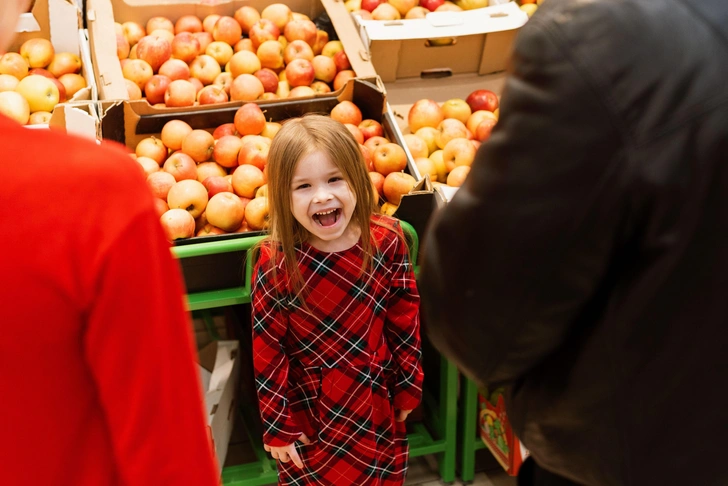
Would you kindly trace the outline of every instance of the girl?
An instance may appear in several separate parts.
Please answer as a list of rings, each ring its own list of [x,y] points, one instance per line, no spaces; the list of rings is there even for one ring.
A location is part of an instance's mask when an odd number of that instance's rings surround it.
[[[402,485],[406,474],[408,453],[404,420],[421,399],[422,372],[419,327],[419,297],[401,228],[393,218],[374,214],[377,200],[358,144],[344,125],[325,116],[311,115],[286,122],[272,142],[267,165],[271,235],[262,246],[255,270],[252,295],[254,365],[266,448],[279,463],[278,474],[280,485]]]

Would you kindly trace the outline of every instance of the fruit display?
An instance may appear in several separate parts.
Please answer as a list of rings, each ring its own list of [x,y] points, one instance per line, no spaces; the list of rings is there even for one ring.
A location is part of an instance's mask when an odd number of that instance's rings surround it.
[[[160,16],[149,18],[145,25],[132,21],[115,24],[117,53],[129,100],[146,98],[151,106],[182,107],[220,103],[230,101],[251,101],[307,97],[339,90],[351,78],[355,76],[340,40],[329,40],[329,34],[319,28],[307,15],[293,11],[284,3],[274,3],[260,10],[248,5],[238,8],[232,16],[211,14],[202,18],[192,15],[183,15],[174,22],[169,18]]]
[[[459,11],[470,10],[487,7],[491,4],[489,0],[457,0],[453,1],[447,0],[346,0],[345,5],[348,11],[359,16],[364,20],[392,20],[425,18],[429,12]],[[516,0],[519,7],[531,16],[544,0]]]
[[[267,157],[271,142],[284,120],[274,121],[266,117],[266,107],[255,103],[245,103],[236,110],[232,121],[204,129],[195,129],[183,120],[172,118],[165,122],[160,133],[144,137],[136,143],[132,156],[138,163],[155,198],[155,205],[167,237],[171,240],[262,230],[266,229],[268,216],[266,174]],[[416,184],[415,177],[406,172],[408,159],[405,150],[385,134],[385,128],[379,120],[363,118],[362,110],[352,101],[344,100],[336,103],[329,115],[346,126],[358,143],[369,172],[372,184],[382,200],[382,213],[393,214],[403,195],[409,193]]]
[[[468,174],[478,147],[489,138],[492,130],[498,120],[499,98],[494,92],[484,89],[478,89],[471,92],[465,99],[453,98],[440,104],[432,99],[420,99],[409,108],[404,139],[421,176],[429,175],[433,183],[459,187]]]
[[[55,106],[72,98],[80,90],[86,87],[86,80],[81,73],[82,63],[78,55],[68,52],[56,52],[52,43],[45,38],[32,38],[23,42],[17,52],[8,52],[0,55],[0,112],[23,125],[47,124]]]

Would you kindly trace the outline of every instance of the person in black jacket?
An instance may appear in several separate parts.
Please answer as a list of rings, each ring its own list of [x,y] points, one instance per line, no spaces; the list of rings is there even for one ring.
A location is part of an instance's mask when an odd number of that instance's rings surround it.
[[[728,430],[727,354],[728,302],[728,3],[724,0],[547,0],[518,34],[501,102],[501,117],[490,139],[480,148],[469,176],[450,204],[433,219],[424,241],[424,260],[420,282],[428,334],[436,346],[480,384],[507,385],[507,410],[516,433],[531,452],[534,463],[524,465],[522,484],[645,485],[728,485],[728,471],[720,457]]]

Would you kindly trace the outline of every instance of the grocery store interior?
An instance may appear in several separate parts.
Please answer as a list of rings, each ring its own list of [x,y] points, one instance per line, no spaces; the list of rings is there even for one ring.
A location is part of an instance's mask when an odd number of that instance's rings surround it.
[[[267,229],[267,205],[264,170],[269,145],[284,120],[312,112],[325,112],[346,125],[358,142],[384,212],[405,222],[413,253],[433,211],[450,199],[466,176],[479,145],[486,141],[498,119],[498,103],[512,41],[542,1],[454,0],[292,0],[282,3],[266,0],[200,2],[187,0],[36,0],[21,19],[11,51],[29,62],[17,68],[0,64],[0,91],[13,91],[20,108],[1,108],[3,113],[30,127],[59,129],[89,139],[119,142],[138,162],[152,191],[162,224],[182,270],[197,349],[212,360],[200,364],[203,384],[216,383],[216,389],[205,389],[210,430],[225,486],[276,485],[276,463],[263,449],[260,419],[256,405],[249,334],[251,259],[246,257]],[[426,396],[407,421],[411,460],[406,485],[471,484],[481,486],[514,486],[517,469],[528,453],[511,431],[499,390],[481,390],[426,341],[423,345]],[[42,100],[34,95],[39,86],[56,94]]]

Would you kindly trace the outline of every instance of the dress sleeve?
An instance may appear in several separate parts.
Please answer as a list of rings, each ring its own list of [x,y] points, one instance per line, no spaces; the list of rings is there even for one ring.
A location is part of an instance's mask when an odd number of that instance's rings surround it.
[[[84,357],[92,374],[108,427],[121,485],[152,484],[189,484],[215,486],[220,482],[206,426],[199,374],[196,364],[189,317],[184,308],[181,273],[150,204],[149,209],[131,220],[107,246],[100,257],[94,284],[95,291],[83,335]]]
[[[265,444],[278,447],[294,443],[302,433],[291,417],[287,397],[289,363],[283,343],[288,327],[288,318],[283,294],[271,275],[272,267],[269,248],[262,246],[254,271],[252,290],[253,363],[260,411],[264,429],[263,438]]]
[[[414,272],[401,229],[397,224],[396,230],[398,234],[390,243],[391,286],[384,332],[393,357],[397,365],[396,382],[394,389],[394,405],[395,409],[413,410],[421,401],[423,377],[419,311],[420,299],[415,280]]]

